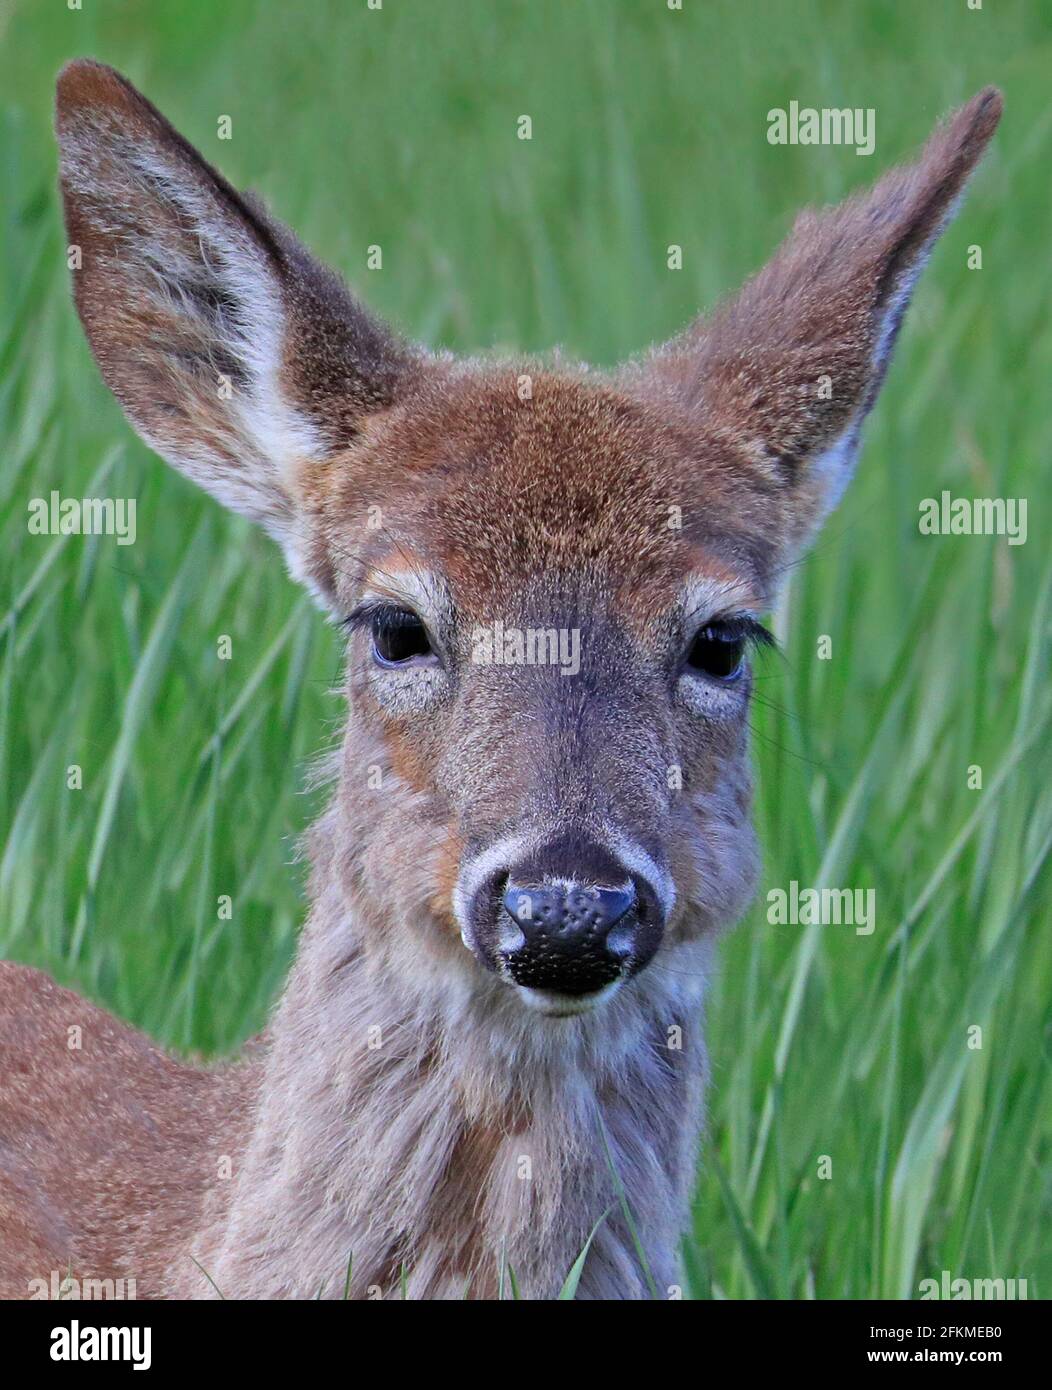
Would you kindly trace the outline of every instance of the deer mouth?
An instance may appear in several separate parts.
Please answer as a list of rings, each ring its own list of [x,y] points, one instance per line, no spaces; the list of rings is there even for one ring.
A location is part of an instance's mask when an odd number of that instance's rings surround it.
[[[542,1016],[553,1018],[563,1018],[574,1017],[591,1012],[607,1001],[618,992],[626,977],[622,976],[588,994],[569,995],[516,984],[512,981],[518,997],[528,1009]]]

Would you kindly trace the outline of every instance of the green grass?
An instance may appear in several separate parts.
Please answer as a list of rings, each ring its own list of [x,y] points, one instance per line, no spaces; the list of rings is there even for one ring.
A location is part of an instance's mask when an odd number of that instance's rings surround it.
[[[914,1297],[923,1276],[1028,1277],[1031,1296],[1052,1294],[1050,774],[1049,329],[1050,4],[989,3],[974,13],[960,0],[762,3],[593,3],[402,0],[286,6],[177,0],[85,0],[83,10],[21,3],[0,8],[0,531],[0,952],[47,968],[171,1045],[216,1054],[260,1028],[289,961],[303,909],[293,844],[318,804],[303,788],[308,759],[338,735],[338,641],[288,581],[270,544],[170,473],[132,435],[98,379],[69,301],[49,124],[53,75],[67,56],[91,54],[124,69],[234,181],[254,187],[385,314],[428,343],[462,349],[551,346],[607,363],[672,331],[763,261],[802,202],[839,198],[918,145],[936,116],[992,80],[1005,88],[1008,115],[964,209],[922,281],[853,487],[775,615],[786,656],[764,661],[754,717],[765,888],[798,882],[875,888],[878,929],[769,927],[762,897],[724,947],[711,1005],[710,1139],[700,1168],[687,1261],[694,1297]],[[138,498],[139,543],[28,536],[27,499],[92,489]],[[767,146],[766,111],[789,101],[877,109],[877,153]],[[957,495],[1028,497],[1030,541],[919,536],[917,503],[947,487]],[[384,271],[365,271],[368,244],[384,246]],[[684,246],[683,271],[665,269],[670,242]],[[514,138],[520,114],[533,115],[533,142]],[[234,896],[232,921],[215,918],[220,893]],[[983,270],[966,269],[967,246],[983,246]],[[219,635],[233,637],[233,660],[216,660]],[[66,790],[69,765],[83,767],[83,790]],[[216,139],[220,114],[233,117],[233,140]],[[832,637],[832,659],[816,659],[819,635]],[[982,790],[967,788],[971,764],[982,766]]]

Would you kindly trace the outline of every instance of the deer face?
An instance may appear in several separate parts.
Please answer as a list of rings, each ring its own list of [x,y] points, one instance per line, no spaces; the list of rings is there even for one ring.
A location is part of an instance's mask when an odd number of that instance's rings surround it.
[[[399,967],[443,971],[470,990],[504,990],[549,1014],[585,1010],[740,912],[755,874],[746,752],[751,647],[768,640],[760,621],[780,578],[844,488],[915,278],[1000,117],[1000,95],[985,91],[935,132],[918,163],[889,173],[873,190],[821,215],[805,214],[775,258],[718,314],[611,379],[581,371],[455,363],[397,342],[283,229],[214,172],[139,94],[110,69],[79,61],[60,77],[58,119],[69,241],[83,249],[73,288],[102,373],[146,441],[222,501],[260,521],[283,546],[290,568],[347,630],[349,715],[337,800],[328,821],[329,855],[362,932],[361,947]]]
[[[334,579],[350,631],[348,676],[351,710],[344,766],[345,796],[370,808],[351,831],[368,863],[367,882],[418,937],[423,922],[547,1012],[583,1009],[643,969],[665,943],[687,940],[736,914],[751,887],[754,859],[745,758],[750,646],[767,636],[760,624],[775,552],[747,478],[683,421],[673,425],[633,398],[595,383],[524,370],[437,378],[370,433],[363,461],[383,523],[371,533],[338,468],[331,473],[332,491],[314,501],[330,535],[323,552],[348,543],[356,562]],[[681,524],[680,505],[707,449],[713,457],[706,505]],[[406,859],[419,867],[407,892]],[[368,767],[376,769],[375,790],[366,792]]]

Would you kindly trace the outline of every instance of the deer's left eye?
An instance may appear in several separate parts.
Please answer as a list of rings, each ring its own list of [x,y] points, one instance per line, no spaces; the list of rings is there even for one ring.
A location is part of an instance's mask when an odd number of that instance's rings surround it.
[[[686,664],[689,669],[724,682],[736,680],[742,674],[747,637],[741,630],[729,625],[711,624],[697,633],[687,654]]]
[[[428,632],[424,624],[417,615],[409,610],[385,606],[371,613],[371,629],[374,657],[381,666],[398,666],[421,662],[435,657]]]

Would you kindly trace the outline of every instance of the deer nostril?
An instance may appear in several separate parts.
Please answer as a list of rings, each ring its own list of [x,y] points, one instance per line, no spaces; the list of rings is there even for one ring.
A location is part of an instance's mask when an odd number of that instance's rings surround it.
[[[627,961],[632,955],[637,942],[638,929],[639,921],[634,915],[629,921],[623,916],[613,927],[607,935],[605,943],[606,949],[609,954],[621,961]]]
[[[637,907],[637,893],[634,885],[630,884],[624,888],[596,890],[596,895],[599,900],[596,911],[601,920],[605,920],[608,929],[612,928],[628,913]]]
[[[526,938],[520,927],[518,917],[507,909],[507,887],[509,875],[505,872],[492,879],[488,896],[492,905],[491,909],[497,926],[497,935],[496,946],[501,955],[506,956],[519,950],[526,944]]]

